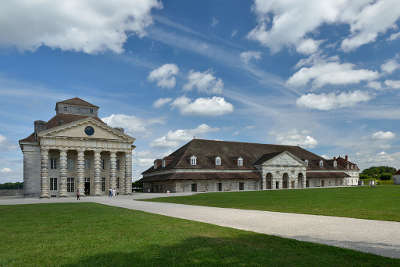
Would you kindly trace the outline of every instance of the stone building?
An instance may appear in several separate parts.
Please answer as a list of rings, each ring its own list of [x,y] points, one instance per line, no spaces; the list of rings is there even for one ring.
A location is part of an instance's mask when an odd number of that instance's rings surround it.
[[[298,146],[275,145],[251,143],[218,141],[194,139],[165,158],[155,160],[154,165],[143,173],[143,186],[145,192],[157,192],[224,191],[256,190],[319,187],[342,186],[352,186],[358,184],[359,176],[359,169],[356,164],[349,161],[347,155],[345,158],[339,157],[328,160]]]
[[[109,188],[115,188],[120,194],[129,194],[132,190],[132,152],[135,139],[125,134],[123,128],[113,128],[104,123],[98,116],[99,107],[78,98],[74,98],[56,103],[56,115],[47,122],[38,120],[34,122],[34,132],[26,138],[19,141],[20,147],[23,153],[24,195],[46,197],[56,196],[63,197],[75,195],[78,189],[81,195],[102,195],[107,194]]]

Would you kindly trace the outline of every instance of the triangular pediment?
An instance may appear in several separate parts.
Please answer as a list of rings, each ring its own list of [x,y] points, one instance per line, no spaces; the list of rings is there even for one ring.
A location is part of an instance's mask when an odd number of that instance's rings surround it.
[[[264,161],[261,165],[264,166],[297,166],[302,167],[300,166],[305,166],[305,163],[300,159],[289,152],[285,151],[283,152],[278,154],[271,158]]]
[[[65,137],[74,138],[97,139],[104,139],[120,141],[125,142],[134,142],[135,139],[93,118],[89,118],[91,117],[76,121],[66,124],[52,128],[48,130],[42,131],[39,133],[39,137]]]

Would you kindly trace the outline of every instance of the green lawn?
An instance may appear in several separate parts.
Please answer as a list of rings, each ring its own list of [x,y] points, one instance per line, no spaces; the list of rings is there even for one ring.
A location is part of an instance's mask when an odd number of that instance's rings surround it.
[[[147,201],[180,203],[182,204],[212,206],[216,207],[261,210],[323,215],[382,220],[400,221],[400,186],[386,185],[373,188],[367,187],[335,188],[321,188],[315,189],[293,190],[258,191],[250,192],[241,192],[207,193],[188,196],[161,198],[152,199]]]
[[[190,266],[194,265],[211,266],[261,266],[276,265],[287,266],[400,266],[400,260],[391,259],[344,249],[275,237],[190,221],[91,203],[66,203],[64,204],[46,204],[7,206],[0,206],[0,266],[177,266]]]

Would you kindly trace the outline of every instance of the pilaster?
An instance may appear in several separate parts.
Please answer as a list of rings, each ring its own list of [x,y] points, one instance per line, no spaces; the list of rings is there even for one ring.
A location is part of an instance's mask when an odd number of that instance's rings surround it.
[[[49,190],[49,186],[48,167],[49,155],[49,151],[47,148],[41,147],[41,152],[40,150],[41,156],[41,192],[40,197],[43,198],[48,198],[50,197]]]
[[[131,194],[132,192],[132,152],[130,151],[125,153],[125,190],[125,194]]]
[[[110,153],[110,184],[112,189],[116,189],[116,152],[112,151]]]
[[[79,190],[80,195],[84,195],[85,191],[84,193],[84,150],[82,149],[78,149],[77,162],[77,173],[78,185],[77,190]]]
[[[60,150],[60,189],[59,193],[60,197],[66,197],[67,195],[67,151],[65,150]]]
[[[101,195],[101,180],[100,176],[101,170],[100,165],[101,167],[101,161],[100,150],[95,150],[94,153],[94,177],[95,195],[97,196]]]

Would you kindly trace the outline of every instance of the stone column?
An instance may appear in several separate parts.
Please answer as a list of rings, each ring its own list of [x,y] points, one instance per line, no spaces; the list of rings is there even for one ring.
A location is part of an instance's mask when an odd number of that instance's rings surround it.
[[[77,180],[78,187],[77,185],[77,190],[79,190],[80,195],[82,195],[83,196],[85,192],[84,191],[84,150],[82,149],[80,149],[76,152],[78,152],[77,161]]]
[[[116,152],[112,151],[110,153],[110,184],[112,189],[116,189]]]
[[[261,181],[261,188],[259,189],[263,190],[266,190],[266,175],[265,171],[262,170],[261,173],[262,176]]]
[[[125,180],[124,178],[125,186],[125,194],[131,194],[132,192],[132,152],[130,151],[125,153]]]
[[[43,198],[48,198],[50,197],[49,186],[48,167],[49,155],[49,150],[46,148],[41,147],[41,152],[40,150],[41,156],[41,192],[40,197]]]
[[[270,173],[272,174],[271,181],[271,189],[276,189],[276,179],[275,178],[276,174],[274,174]]]
[[[303,188],[306,188],[306,173],[303,173]]]
[[[67,195],[67,151],[63,149],[61,150],[60,151],[60,181],[59,186],[60,184],[59,196],[62,197],[66,197]]]
[[[99,150],[95,150],[94,153],[94,179],[95,195],[97,196],[101,195],[101,180],[100,176],[101,170],[101,157],[100,155],[101,151]]]

